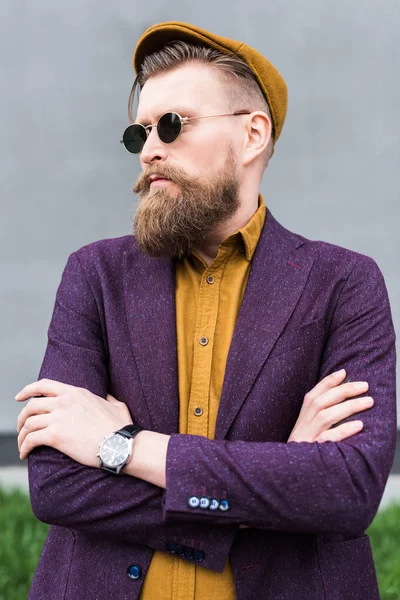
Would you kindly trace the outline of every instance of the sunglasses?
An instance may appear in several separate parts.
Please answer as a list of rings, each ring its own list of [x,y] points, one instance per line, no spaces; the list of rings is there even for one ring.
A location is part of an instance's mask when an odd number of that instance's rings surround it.
[[[172,143],[178,139],[185,124],[198,119],[251,114],[249,111],[235,111],[237,112],[216,115],[195,117],[181,117],[178,113],[172,112],[167,112],[160,117],[156,125],[149,125],[145,126],[139,123],[135,123],[127,127],[120,142],[124,145],[125,149],[130,153],[139,154],[142,150],[149,134],[152,128],[156,127],[159,138],[162,142],[168,144]]]

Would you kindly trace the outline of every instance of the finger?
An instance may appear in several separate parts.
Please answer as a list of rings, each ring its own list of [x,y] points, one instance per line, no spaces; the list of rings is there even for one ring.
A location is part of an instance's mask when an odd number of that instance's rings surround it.
[[[318,414],[317,418],[323,422],[324,426],[332,426],[349,417],[357,413],[370,408],[373,406],[374,402],[373,398],[366,396],[366,397],[343,401],[337,405],[321,410]]]
[[[355,396],[365,393],[369,388],[368,382],[356,381],[358,382],[350,382],[339,385],[334,388],[330,389],[323,393],[320,397],[315,399],[315,401],[318,405],[319,409],[329,407]]]
[[[19,451],[26,437],[29,433],[43,429],[47,427],[50,420],[48,414],[37,415],[31,416],[26,420],[24,425],[19,432],[17,440],[18,446]]]
[[[19,432],[24,425],[27,418],[31,416],[51,412],[55,407],[56,402],[57,402],[56,398],[32,398],[25,406],[20,413],[17,420],[17,431]]]
[[[69,392],[73,389],[76,389],[75,386],[48,379],[43,379],[31,383],[27,385],[15,396],[15,400],[19,401],[23,401],[32,396],[38,396],[42,395],[47,396],[54,396]]]
[[[343,440],[354,435],[363,429],[363,421],[355,420],[341,425],[332,429],[323,432],[317,437],[315,441],[320,442],[324,442],[329,441],[338,442]]]
[[[345,368],[341,370],[334,372],[329,375],[325,377],[319,382],[306,394],[306,398],[307,398],[311,401],[326,391],[338,385],[345,378],[346,374]]]
[[[48,433],[49,429],[47,426],[46,428],[31,432],[26,436],[24,441],[20,449],[20,459],[23,460],[28,457],[29,453],[36,447],[46,445],[50,445],[48,442]]]

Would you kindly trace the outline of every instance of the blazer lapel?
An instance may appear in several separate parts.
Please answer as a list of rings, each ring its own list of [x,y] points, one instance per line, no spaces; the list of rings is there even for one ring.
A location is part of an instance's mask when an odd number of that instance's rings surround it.
[[[284,228],[278,223],[267,208],[266,220],[253,259],[251,269],[228,355],[224,382],[216,424],[215,439],[224,439],[232,423],[241,407],[275,343],[290,317],[301,295],[309,274],[313,260],[301,250],[302,239]]]
[[[138,249],[133,237],[133,251],[124,255],[124,278],[126,311],[132,350],[154,430],[161,433],[178,433],[179,414],[176,325],[175,306],[175,270],[173,261],[169,259],[151,259]]]

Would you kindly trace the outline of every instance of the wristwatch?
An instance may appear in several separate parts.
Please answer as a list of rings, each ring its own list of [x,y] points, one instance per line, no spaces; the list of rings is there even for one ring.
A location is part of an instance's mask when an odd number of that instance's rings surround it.
[[[131,459],[133,438],[144,429],[134,424],[129,424],[105,437],[103,441],[100,445],[100,449],[98,455],[101,469],[114,474],[120,474],[122,469],[129,461]]]

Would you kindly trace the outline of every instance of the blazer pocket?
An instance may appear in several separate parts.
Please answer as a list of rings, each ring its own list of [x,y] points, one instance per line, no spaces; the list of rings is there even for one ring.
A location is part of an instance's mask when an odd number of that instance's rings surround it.
[[[350,598],[354,600],[379,600],[380,598],[377,579],[369,536],[365,534],[360,537],[351,540],[327,543],[320,541],[318,545],[318,554],[320,567],[324,583],[327,600],[345,599]]]
[[[267,359],[287,351],[304,345],[324,335],[325,331],[325,317],[321,317],[311,322],[303,325],[295,329],[287,331],[280,336],[274,346]]]
[[[34,600],[38,598],[46,598],[46,600],[64,600],[66,594],[70,569],[76,540],[74,533],[70,529],[60,526],[52,525],[49,530],[31,586],[27,600]]]

